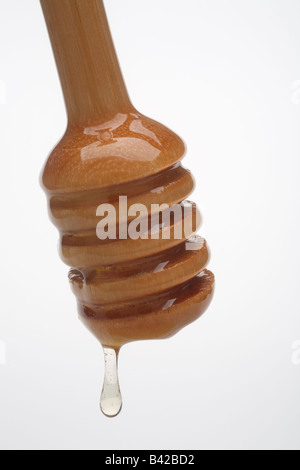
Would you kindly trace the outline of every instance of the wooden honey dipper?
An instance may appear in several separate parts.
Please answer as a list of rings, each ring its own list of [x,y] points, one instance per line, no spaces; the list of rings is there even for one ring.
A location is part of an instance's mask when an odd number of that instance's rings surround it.
[[[42,177],[42,184],[48,198],[50,216],[61,235],[61,258],[71,269],[69,277],[72,288],[77,298],[81,320],[103,345],[105,353],[106,371],[101,401],[102,411],[108,416],[115,416],[120,411],[122,403],[117,374],[118,352],[123,344],[136,340],[168,338],[199,317],[209,305],[213,294],[214,275],[205,269],[209,259],[209,252],[205,241],[194,234],[199,225],[199,214],[194,203],[183,202],[193,190],[194,184],[191,174],[179,164],[185,153],[185,145],[179,137],[164,126],[144,116],[133,107],[128,96],[114,48],[102,0],[41,0],[63,90],[68,116],[67,131],[46,162]],[[104,239],[99,238],[99,223],[109,211],[108,203],[116,215],[116,237]],[[129,227],[134,221],[134,212],[127,211],[129,207],[139,208],[140,224],[156,221],[153,228],[140,231],[141,237],[128,237]],[[180,215],[171,209],[182,208]]]

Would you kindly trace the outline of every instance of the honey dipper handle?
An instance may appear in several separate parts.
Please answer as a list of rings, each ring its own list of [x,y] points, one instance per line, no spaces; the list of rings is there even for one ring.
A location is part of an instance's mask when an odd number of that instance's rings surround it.
[[[90,125],[97,124],[101,118],[113,117],[118,112],[127,111],[132,108],[121,72],[112,39],[104,7],[102,0],[40,0],[47,25],[63,90],[70,125]]]

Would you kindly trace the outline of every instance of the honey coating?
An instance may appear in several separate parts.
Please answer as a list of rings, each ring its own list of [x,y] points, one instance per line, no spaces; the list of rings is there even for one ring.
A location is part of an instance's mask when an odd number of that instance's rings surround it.
[[[49,214],[60,234],[60,253],[63,261],[71,268],[69,278],[72,289],[77,299],[80,319],[101,342],[110,358],[125,343],[136,340],[167,338],[198,318],[207,308],[213,296],[214,275],[206,269],[209,259],[209,250],[205,241],[194,233],[201,223],[197,206],[186,200],[194,189],[194,181],[189,171],[180,164],[185,154],[185,144],[174,132],[137,111],[130,102],[115,52],[102,0],[41,0],[63,90],[68,116],[67,132],[48,158],[42,176],[42,184],[48,198]],[[192,230],[179,238],[175,237],[176,229],[185,223],[184,217],[170,219],[169,227],[159,223],[156,239],[98,239],[96,230],[99,220],[97,209],[99,205],[110,203],[116,210],[117,231],[127,223],[119,206],[119,196],[126,197],[128,206],[142,203],[149,212],[153,204],[161,204],[189,206]],[[166,229],[171,233],[169,239],[163,236]]]

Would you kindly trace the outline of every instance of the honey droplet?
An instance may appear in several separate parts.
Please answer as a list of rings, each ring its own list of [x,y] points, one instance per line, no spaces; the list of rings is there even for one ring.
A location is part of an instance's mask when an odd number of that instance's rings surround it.
[[[120,412],[122,408],[122,398],[119,384],[118,371],[118,353],[115,349],[109,348],[104,347],[105,365],[105,375],[100,404],[101,410],[105,416],[109,417],[113,417],[117,416]]]

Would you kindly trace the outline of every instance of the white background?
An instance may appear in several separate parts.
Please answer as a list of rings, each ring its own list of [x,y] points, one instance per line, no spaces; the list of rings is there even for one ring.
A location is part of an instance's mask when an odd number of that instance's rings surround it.
[[[67,270],[57,255],[57,233],[48,220],[45,198],[39,186],[39,173],[50,150],[63,134],[66,124],[63,100],[43,17],[38,0],[0,0],[1,252],[0,341],[6,344],[6,365],[0,365],[0,448],[5,449],[300,449],[300,355],[293,354],[292,344],[300,338],[300,222],[299,151],[300,147],[300,0],[106,0],[107,11],[119,57],[132,100],[138,109],[179,133],[188,144],[188,153],[184,163],[197,178],[197,189],[192,198],[199,204],[205,223],[201,232],[207,239],[212,251],[211,269],[216,273],[217,287],[213,303],[205,316],[170,340],[129,344],[121,351],[120,376],[124,401],[123,413],[112,421],[100,414],[98,406],[103,373],[102,349],[76,318],[76,304],[67,282]]]

